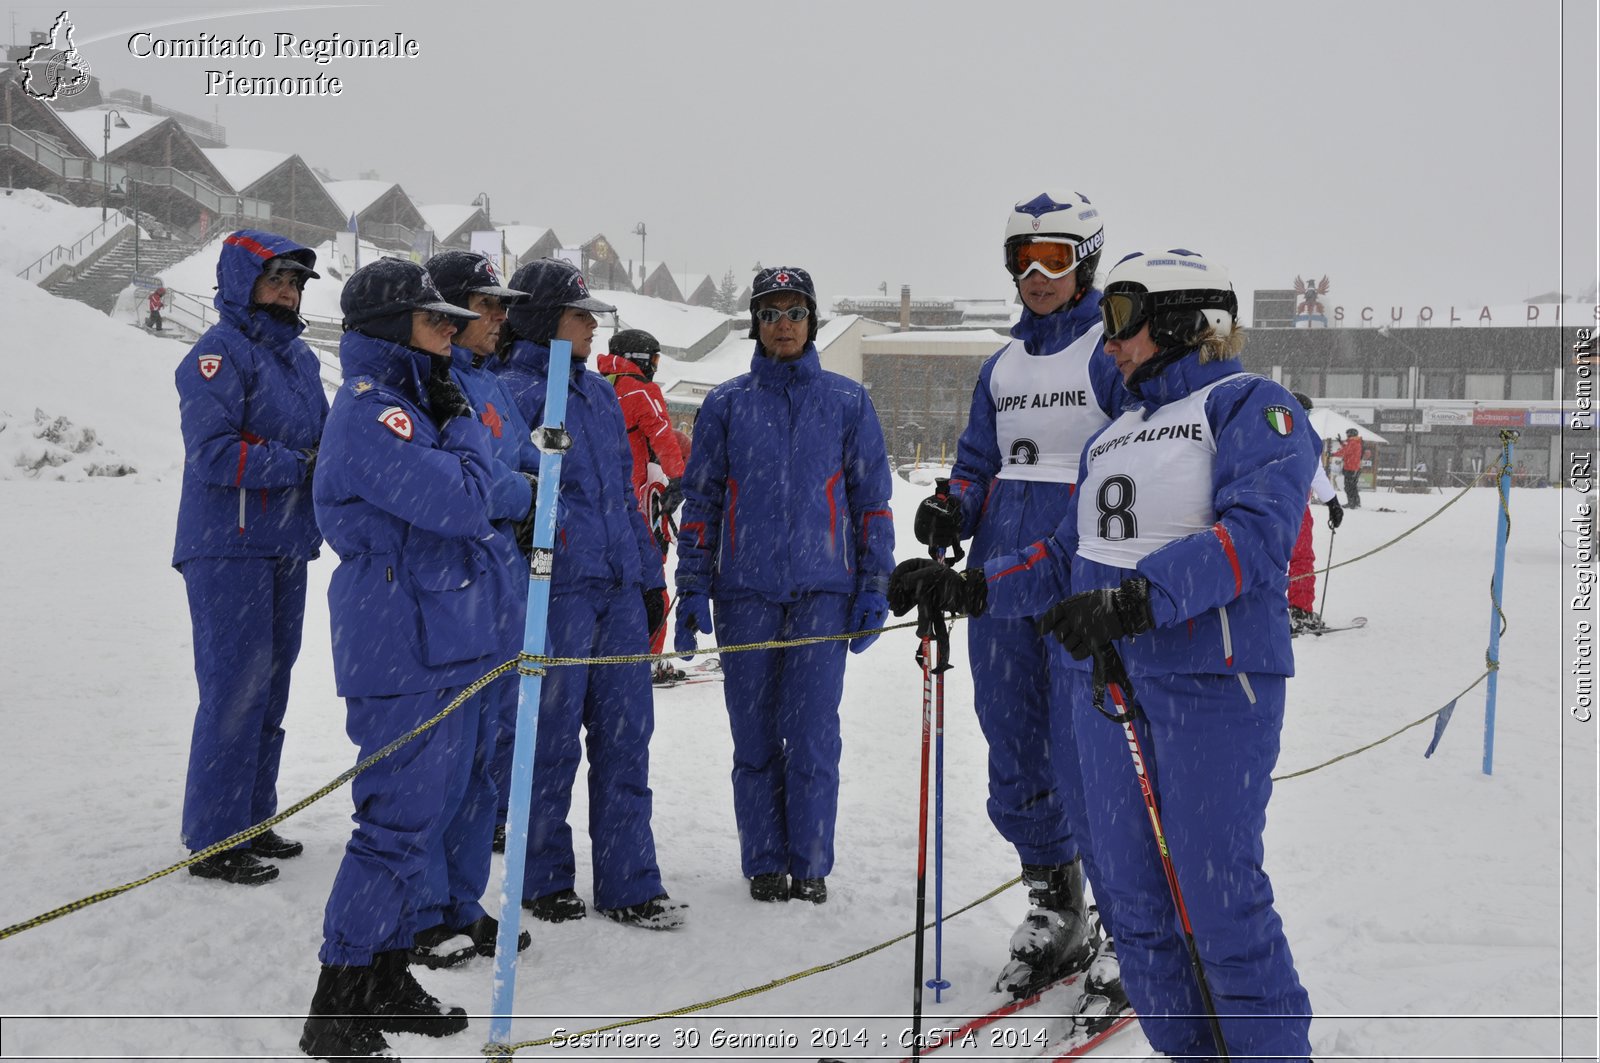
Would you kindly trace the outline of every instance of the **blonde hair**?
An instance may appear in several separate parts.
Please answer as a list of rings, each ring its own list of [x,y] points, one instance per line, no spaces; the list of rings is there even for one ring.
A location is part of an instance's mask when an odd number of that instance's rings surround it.
[[[1235,322],[1230,332],[1224,336],[1218,333],[1214,326],[1208,326],[1195,343],[1199,351],[1199,362],[1203,364],[1237,357],[1244,347],[1245,337],[1243,326]]]

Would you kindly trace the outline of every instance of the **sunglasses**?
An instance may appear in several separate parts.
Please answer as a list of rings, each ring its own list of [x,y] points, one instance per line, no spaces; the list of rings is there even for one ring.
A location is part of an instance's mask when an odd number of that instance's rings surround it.
[[[765,308],[755,312],[756,319],[763,324],[773,325],[781,318],[786,318],[790,321],[798,323],[805,320],[809,315],[809,308],[804,306],[797,306],[782,310],[771,308]]]
[[[447,326],[457,328],[459,324],[457,317],[438,311],[417,311],[423,314],[423,321],[427,326],[438,329]]]

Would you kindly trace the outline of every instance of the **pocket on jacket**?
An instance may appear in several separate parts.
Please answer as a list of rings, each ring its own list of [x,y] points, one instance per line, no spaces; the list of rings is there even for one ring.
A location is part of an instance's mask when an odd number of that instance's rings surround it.
[[[485,561],[476,545],[456,540],[435,540],[407,544],[406,571],[418,608],[421,626],[421,657],[424,665],[435,666],[478,659],[493,652],[495,627],[494,596],[485,575]]]

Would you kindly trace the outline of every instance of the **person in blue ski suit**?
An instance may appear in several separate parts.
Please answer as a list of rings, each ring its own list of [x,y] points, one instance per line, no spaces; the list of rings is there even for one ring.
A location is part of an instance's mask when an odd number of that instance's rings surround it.
[[[946,492],[937,492],[918,507],[918,540],[943,550],[971,537],[967,567],[980,568],[993,557],[1016,553],[1053,532],[1065,513],[1084,440],[1118,413],[1127,396],[1114,364],[1100,345],[1099,291],[1092,288],[1104,238],[1101,212],[1077,192],[1047,192],[1017,203],[1007,217],[1004,260],[1024,307],[1012,340],[982,365]],[[1032,618],[987,616],[972,619],[967,632],[975,708],[988,745],[989,817],[1002,836],[1017,850],[1032,906],[1012,942],[1012,960],[999,977],[999,988],[1026,996],[1058,976],[1090,965],[1097,948],[1084,893],[1080,854],[1093,877],[1072,726],[1072,704],[1089,696],[1089,671],[1036,630]],[[1118,1000],[1110,942],[1099,943],[1107,956],[1089,992]]]
[[[508,307],[528,297],[503,285],[491,261],[480,253],[451,249],[433,256],[423,265],[445,300],[479,315],[464,324],[451,343],[450,374],[480,422],[488,429],[494,474],[488,514],[498,533],[516,542],[530,533],[538,457],[525,422],[492,366]],[[416,918],[418,929],[411,959],[431,968],[455,966],[477,955],[493,956],[499,924],[480,907],[490,869],[477,829],[447,833],[426,875]],[[465,795],[461,815],[466,822],[503,821],[518,691],[514,672],[494,682],[486,692],[486,712],[479,731],[476,755],[488,762],[474,771],[473,780],[490,782]],[[512,598],[514,615],[508,618],[514,630],[522,631],[526,595]],[[524,582],[523,553],[516,554],[514,577]],[[519,939],[523,947],[532,940],[525,930]]]
[[[632,459],[621,409],[612,385],[586,365],[597,323],[594,315],[616,309],[590,296],[579,271],[559,260],[541,259],[519,268],[509,286],[530,296],[510,309],[508,324],[513,339],[508,357],[495,368],[528,425],[542,426],[552,341],[572,342],[565,426],[573,445],[561,462],[546,654],[571,658],[647,654],[650,632],[661,622],[665,581],[661,556],[639,510],[631,482]],[[579,733],[583,729],[589,765],[589,828],[595,908],[615,922],[652,929],[673,929],[683,924],[686,905],[671,900],[662,885],[651,824],[653,797],[648,781],[650,740],[654,723],[649,664],[631,664],[550,668],[541,689],[523,889],[524,906],[539,919],[555,922],[584,917],[587,908],[575,892],[576,866],[568,814],[580,754]]]
[[[816,297],[809,274],[795,267],[773,267],[760,272],[751,287],[752,336],[757,342],[749,372],[713,388],[701,406],[685,475],[676,582],[678,593],[676,650],[693,653],[696,633],[717,634],[725,645],[877,630],[883,626],[894,539],[890,510],[891,478],[880,422],[863,385],[822,369],[816,346]],[[826,877],[833,867],[841,750],[839,710],[845,663],[845,642],[828,641],[804,646],[743,652],[724,657],[725,698],[734,744],[733,791],[743,871],[755,900],[826,902]],[[858,654],[877,638],[874,632],[849,641]]]
[[[363,759],[435,717],[476,680],[515,655],[520,642],[516,545],[491,520],[497,476],[490,435],[449,375],[450,337],[476,315],[444,300],[421,265],[386,257],[353,273],[340,298],[346,326],[339,353],[345,378],[328,418],[313,494],[318,525],[340,560],[328,590],[335,681],[347,705],[346,729]],[[435,724],[358,774],[352,782],[355,826],[326,903],[321,951],[322,970],[300,1045],[309,1055],[325,1057],[372,1054],[384,1046],[383,1032],[454,1033],[467,1026],[464,1010],[446,1009],[421,989],[408,970],[426,877],[439,852],[448,854],[450,879],[481,879],[489,857],[493,802],[468,805],[465,796],[491,786],[478,747],[489,695],[481,690]],[[476,900],[453,891],[448,924],[459,927],[484,915]]]
[[[992,559],[977,578],[909,573],[905,591],[934,606],[1001,616],[1033,616],[1079,660],[1119,650],[1134,689],[1138,731],[1170,854],[1227,1046],[1232,1058],[1306,1060],[1311,1006],[1297,974],[1263,865],[1265,816],[1293,661],[1286,602],[1287,568],[1318,457],[1316,440],[1297,423],[1301,408],[1281,385],[1242,370],[1236,299],[1222,267],[1182,249],[1127,256],[1112,269],[1102,303],[1106,349],[1124,375],[1132,401],[1121,416],[1086,442],[1077,489],[1055,534],[1023,553]],[[1077,739],[1102,903],[1113,906],[1124,987],[1154,1048],[1177,1060],[1212,1060],[1218,1054],[1123,729],[1100,716],[1092,703],[1075,705]]]
[[[304,283],[314,277],[315,252],[276,234],[242,229],[224,238],[217,266],[216,323],[202,335],[175,370],[185,457],[173,563],[183,576],[191,612],[195,669],[200,698],[194,724],[182,814],[182,840],[191,851],[200,851],[276,813],[278,775],[291,670],[300,650],[309,561],[319,555],[321,540],[313,516],[310,480],[328,407],[316,356],[300,337],[306,323],[297,315]],[[191,875],[253,885],[277,878],[277,866],[258,859],[296,857],[304,847],[269,830],[242,847],[222,851],[189,866]]]

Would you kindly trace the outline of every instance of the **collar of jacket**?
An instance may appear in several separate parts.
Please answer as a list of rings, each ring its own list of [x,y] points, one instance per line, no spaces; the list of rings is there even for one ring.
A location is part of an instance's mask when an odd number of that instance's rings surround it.
[[[1160,368],[1150,377],[1128,387],[1132,402],[1129,408],[1142,408],[1144,417],[1156,409],[1177,400],[1218,379],[1243,371],[1242,363],[1237,357],[1200,364],[1198,349],[1190,349]]]
[[[1040,316],[1025,307],[1019,320],[1010,330],[1012,336],[1022,341],[1028,354],[1033,355],[1052,354],[1065,348],[1100,321],[1101,291],[1092,288],[1070,308],[1064,308],[1048,315]]]
[[[786,361],[781,361],[767,356],[758,341],[755,347],[751,367],[752,377],[758,386],[782,388],[816,378],[821,372],[819,355],[814,343],[808,343],[799,357]]]
[[[620,355],[605,354],[597,356],[595,369],[599,374],[610,377],[619,376],[631,376],[644,380],[644,374],[635,362]]]
[[[349,330],[342,335],[340,347],[340,363],[344,377],[367,376],[379,383],[388,386],[421,403],[425,394],[422,381],[431,368],[430,361],[434,356],[410,347]]]
[[[240,307],[221,302],[220,297],[217,305],[220,318],[235,328],[254,343],[273,348],[282,348],[299,336],[304,331],[305,321],[297,316],[294,322],[283,321],[254,306]]]
[[[509,364],[523,369],[541,377],[548,376],[550,353],[549,347],[524,339],[519,339],[512,345],[508,358]],[[569,378],[576,381],[587,369],[586,360],[579,360],[575,355],[572,360]]]

